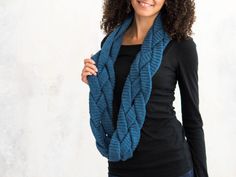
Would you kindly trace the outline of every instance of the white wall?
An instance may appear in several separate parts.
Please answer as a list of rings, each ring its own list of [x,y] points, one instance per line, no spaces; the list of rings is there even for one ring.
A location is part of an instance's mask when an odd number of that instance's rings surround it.
[[[103,177],[107,176],[107,161],[98,152],[89,125],[88,100],[88,86],[83,83],[80,76],[83,65],[83,59],[98,50],[100,46],[100,42],[104,35],[100,29],[100,22],[102,14],[102,1],[60,0],[0,0],[0,177]],[[234,152],[236,148],[235,110],[236,104],[236,84],[233,77],[236,73],[236,54],[234,44],[236,37],[236,23],[233,0],[222,2],[218,0],[210,0],[206,1],[197,1],[197,21],[194,26],[195,35],[193,36],[198,47],[199,59],[199,72],[200,110],[203,117],[207,151],[209,173],[211,177],[236,177],[235,162],[236,156]],[[179,93],[177,88],[175,105],[180,120],[180,104]]]

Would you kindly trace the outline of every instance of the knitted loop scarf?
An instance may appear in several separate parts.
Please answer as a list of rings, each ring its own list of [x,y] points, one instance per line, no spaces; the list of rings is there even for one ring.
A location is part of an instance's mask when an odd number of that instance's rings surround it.
[[[139,52],[133,62],[131,66],[122,91],[120,108],[119,110],[116,129],[114,129],[112,122],[112,108],[113,92],[115,84],[115,79],[114,64],[118,55],[124,33],[128,28],[134,18],[134,14],[132,13],[117,27],[109,34],[102,47],[101,50],[91,57],[96,63],[98,70],[97,76],[92,75],[88,77],[89,86],[90,90],[89,95],[89,101],[90,123],[91,128],[96,140],[96,146],[100,153],[111,161],[127,160],[133,156],[133,152],[137,146],[140,139],[140,132],[145,119],[146,109],[146,105],[150,96],[152,85],[152,77],[161,64],[163,52],[165,48],[170,40],[170,38],[164,30],[162,25],[161,14],[156,17],[152,26],[149,30],[146,36]]]

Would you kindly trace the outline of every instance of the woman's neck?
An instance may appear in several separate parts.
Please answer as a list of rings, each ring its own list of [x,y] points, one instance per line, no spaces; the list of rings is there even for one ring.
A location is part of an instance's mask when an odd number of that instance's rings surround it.
[[[148,17],[140,16],[135,13],[134,19],[133,22],[130,27],[127,31],[125,35],[125,39],[126,43],[142,43],[148,31],[151,27],[155,19],[155,17],[159,14],[157,14],[153,16]]]

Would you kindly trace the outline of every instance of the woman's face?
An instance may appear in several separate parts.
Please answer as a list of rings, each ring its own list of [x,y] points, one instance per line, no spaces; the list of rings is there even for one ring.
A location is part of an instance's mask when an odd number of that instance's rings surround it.
[[[135,13],[140,16],[144,16],[146,17],[156,15],[161,9],[164,4],[165,0],[130,0],[133,8],[134,8]]]

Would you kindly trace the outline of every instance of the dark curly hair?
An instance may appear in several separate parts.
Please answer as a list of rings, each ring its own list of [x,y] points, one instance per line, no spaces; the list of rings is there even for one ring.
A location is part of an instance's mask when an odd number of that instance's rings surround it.
[[[165,3],[162,8],[161,11],[163,14],[163,23],[165,31],[173,38],[171,39],[181,40],[189,38],[192,34],[192,26],[195,21],[195,5],[194,0],[165,0]],[[134,12],[132,5],[130,5],[130,9],[128,8],[128,4],[130,0],[104,0],[103,9],[103,15],[102,20],[100,24],[100,28],[107,34],[113,31],[115,27],[122,23],[122,22],[129,14],[130,13]]]

